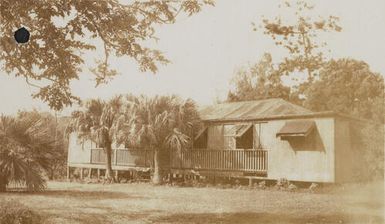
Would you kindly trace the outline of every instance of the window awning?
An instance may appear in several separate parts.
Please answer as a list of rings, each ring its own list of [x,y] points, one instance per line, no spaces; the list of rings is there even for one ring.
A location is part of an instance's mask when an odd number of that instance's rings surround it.
[[[276,137],[305,137],[309,135],[313,130],[316,126],[315,122],[311,120],[299,120],[295,121],[287,121],[285,124],[277,134],[276,132]]]
[[[207,129],[207,127],[205,127],[201,129],[195,137],[194,140],[195,141],[200,138],[201,135],[204,134]]]
[[[240,126],[236,132],[236,137],[242,137],[252,126],[252,124],[247,124],[249,125],[238,125]]]
[[[231,129],[226,132],[230,133],[232,133],[227,135],[227,136],[236,137],[236,138],[241,137],[252,127],[252,124],[247,124],[243,125],[234,125]]]

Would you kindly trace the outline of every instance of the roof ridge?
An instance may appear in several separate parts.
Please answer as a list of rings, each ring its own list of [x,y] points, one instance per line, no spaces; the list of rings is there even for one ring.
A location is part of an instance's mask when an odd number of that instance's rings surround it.
[[[297,105],[286,100],[281,98],[270,98],[266,99],[254,100],[247,101],[229,102],[218,104],[213,105],[201,108],[200,114],[204,120],[219,119],[241,119],[255,117],[253,118],[261,117],[278,116],[294,114],[305,114],[312,113],[312,111],[303,107],[304,106]]]
[[[236,101],[232,102],[225,102],[217,104],[211,105],[206,105],[210,107],[211,106],[221,105],[230,104],[234,104],[249,103],[254,102],[271,101],[281,101],[291,105],[299,109],[303,109],[309,111],[309,112],[313,112],[313,111],[306,108],[300,105],[298,105],[282,98],[274,97],[276,98],[270,98],[255,100]]]
[[[250,100],[239,101],[229,102],[225,102],[212,105],[209,106],[213,106],[218,105],[231,104],[243,103],[254,102],[266,101],[281,100],[287,102],[289,102],[281,98],[275,97],[277,98],[268,98],[264,99]]]

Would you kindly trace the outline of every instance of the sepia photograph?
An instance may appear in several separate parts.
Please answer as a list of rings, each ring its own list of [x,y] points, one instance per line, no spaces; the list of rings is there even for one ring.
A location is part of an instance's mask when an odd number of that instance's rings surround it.
[[[385,206],[384,155],[385,149],[385,0],[74,0],[0,0],[0,224],[310,224],[385,224]]]

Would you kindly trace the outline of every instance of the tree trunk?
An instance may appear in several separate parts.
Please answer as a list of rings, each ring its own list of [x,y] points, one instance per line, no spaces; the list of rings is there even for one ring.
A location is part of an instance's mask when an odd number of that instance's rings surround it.
[[[7,179],[4,175],[0,175],[0,192],[5,192],[6,190],[7,183]]]
[[[154,167],[153,180],[153,184],[161,184],[163,179],[161,170],[160,169],[160,153],[158,149],[155,149],[154,152]]]
[[[106,147],[106,154],[107,158],[106,169],[105,177],[109,182],[114,183],[115,183],[115,180],[113,175],[112,166],[112,149],[111,144],[108,144]]]

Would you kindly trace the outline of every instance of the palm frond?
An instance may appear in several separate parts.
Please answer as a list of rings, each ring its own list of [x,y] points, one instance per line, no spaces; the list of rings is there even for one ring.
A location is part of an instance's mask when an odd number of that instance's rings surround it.
[[[174,128],[172,132],[169,134],[165,140],[165,145],[172,149],[176,149],[176,150],[180,151],[183,149],[185,149],[190,140],[190,138],[186,135],[179,131],[178,129]]]
[[[169,96],[156,96],[151,98],[143,96],[139,97],[133,108],[135,115],[134,128],[131,127],[130,137],[141,140],[144,147],[159,148],[176,148],[178,149],[187,148],[191,140],[190,134],[192,136],[194,125],[199,121],[199,117],[196,111],[195,103],[191,100],[184,101],[174,95]]]
[[[25,180],[26,186],[28,191],[43,191],[46,187],[46,182],[40,171],[38,167],[34,166],[31,166],[27,171],[25,176]]]
[[[47,122],[49,118],[42,115],[35,111],[30,112],[20,112],[16,118],[2,116],[0,119],[0,172],[6,176],[7,180],[16,184],[25,186],[30,190],[40,190],[44,188],[45,180],[41,173],[43,169],[47,170],[52,161],[55,142],[50,134],[50,130]]]

